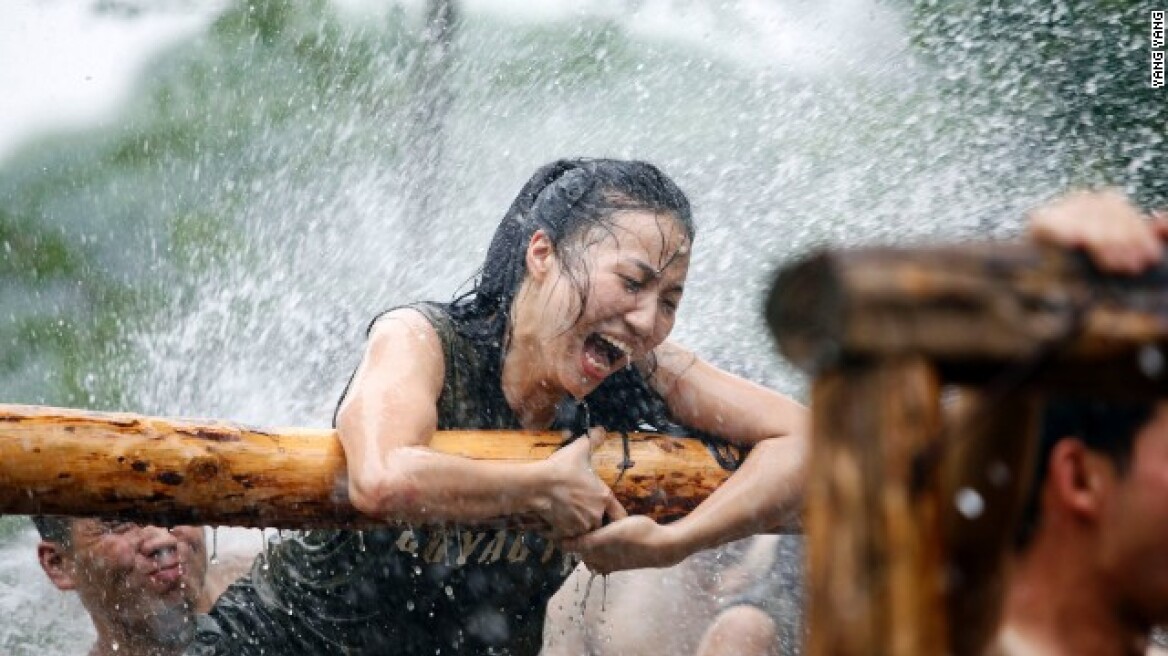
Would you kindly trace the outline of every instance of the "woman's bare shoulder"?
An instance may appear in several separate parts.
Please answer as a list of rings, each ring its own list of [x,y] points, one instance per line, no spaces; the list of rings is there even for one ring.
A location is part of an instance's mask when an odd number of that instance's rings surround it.
[[[412,386],[424,381],[428,396],[437,397],[445,374],[445,361],[442,342],[432,322],[420,310],[410,307],[402,307],[387,312],[378,317],[370,327],[368,342],[362,366],[354,380],[354,387],[360,389],[368,387],[380,394],[384,387],[408,383]]]

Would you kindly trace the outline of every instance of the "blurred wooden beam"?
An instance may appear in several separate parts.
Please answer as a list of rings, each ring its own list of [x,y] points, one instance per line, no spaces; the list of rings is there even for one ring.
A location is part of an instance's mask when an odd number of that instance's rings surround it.
[[[944,600],[945,567],[937,469],[919,469],[917,455],[940,436],[939,378],[924,358],[891,358],[878,363],[837,368],[821,375],[814,383],[812,400],[813,432],[806,497],[806,533],[808,614],[806,656],[934,655],[946,653],[948,633]]]
[[[1164,355],[1168,342],[1168,265],[1136,278],[1101,276],[1080,254],[1019,244],[977,244],[926,248],[876,248],[822,252],[781,271],[768,297],[766,314],[784,356],[811,374],[851,360],[913,355],[929,358],[947,382],[983,384],[1042,359],[1027,379],[1045,388],[1138,396],[1157,396],[1168,392],[1168,370]]]
[[[978,244],[919,248],[874,248],[822,252],[781,270],[767,300],[766,317],[782,353],[813,376],[813,420],[807,496],[809,624],[807,656],[978,654],[996,630],[1010,549],[1031,476],[1041,393],[1076,392],[1105,397],[1152,398],[1168,394],[1165,353],[1168,342],[1168,265],[1136,278],[1100,276],[1081,254],[1020,244]],[[947,427],[938,425],[938,389],[960,384],[969,405],[958,409]]]
[[[959,656],[981,656],[997,629],[1008,575],[1008,563],[1034,470],[1041,399],[1034,393],[1013,393],[996,398],[974,389],[963,389],[946,416],[946,429],[939,444],[944,447],[939,460],[941,483],[940,493],[943,542],[948,548],[946,596],[951,636],[949,653]]]

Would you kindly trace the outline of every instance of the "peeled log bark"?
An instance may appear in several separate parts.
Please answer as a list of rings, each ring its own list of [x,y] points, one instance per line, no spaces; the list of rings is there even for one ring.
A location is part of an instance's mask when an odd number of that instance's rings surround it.
[[[291,528],[381,526],[358,512],[348,503],[345,456],[333,429],[256,429],[228,423],[164,419],[146,416],[0,404],[0,514],[36,514],[117,517],[160,525],[193,524]],[[676,519],[691,510],[729,476],[699,440],[639,433],[629,435],[629,459],[634,465],[621,474],[624,452],[619,434],[613,434],[592,456],[593,467],[631,514],[645,514],[659,520]],[[438,431],[429,445],[437,451],[478,459],[536,461],[551,455],[563,442],[560,433],[528,431]],[[539,527],[534,518],[509,518],[496,522]]]
[[[769,295],[766,313],[783,354],[811,374],[848,361],[915,355],[929,358],[948,382],[982,384],[1041,356],[1043,362],[1029,378],[1048,389],[1085,390],[1094,394],[1157,397],[1168,393],[1168,368],[1165,364],[1168,341],[1168,265],[1163,264],[1141,277],[1101,276],[1080,254],[1019,244],[970,245],[923,248],[871,248],[821,253],[781,270]]]

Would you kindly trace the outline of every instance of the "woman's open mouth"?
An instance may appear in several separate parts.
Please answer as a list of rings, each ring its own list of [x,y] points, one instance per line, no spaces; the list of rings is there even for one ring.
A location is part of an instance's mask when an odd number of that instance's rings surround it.
[[[588,377],[598,381],[605,378],[618,368],[627,364],[631,361],[632,348],[626,343],[618,338],[597,333],[591,333],[584,341],[582,352],[582,367],[584,374]]]

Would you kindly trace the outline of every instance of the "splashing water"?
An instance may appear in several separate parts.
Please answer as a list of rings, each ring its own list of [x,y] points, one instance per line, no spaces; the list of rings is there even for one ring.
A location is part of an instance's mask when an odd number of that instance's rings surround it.
[[[290,8],[250,23],[231,7],[200,39],[179,46],[151,69],[117,130],[98,131],[63,149],[48,142],[11,158],[0,189],[12,212],[27,211],[69,227],[108,284],[94,299],[134,290],[133,312],[106,316],[117,336],[86,355],[77,403],[165,415],[217,417],[259,424],[327,426],[338,395],[360,354],[364,327],[376,312],[414,299],[447,299],[478,267],[491,232],[523,180],[538,165],[559,156],[589,155],[644,158],[659,164],[691,195],[699,228],[690,278],[675,337],[719,365],[796,395],[803,383],[775,357],[760,320],[759,302],[774,266],[817,245],[1009,233],[1022,209],[1056,188],[1050,179],[1018,176],[1014,152],[976,147],[945,121],[954,110],[933,90],[939,74],[911,57],[903,15],[876,0],[771,3],[746,1],[717,4],[645,2],[635,11],[597,3],[522,17],[490,1],[462,4],[445,78],[427,87],[414,65],[422,26],[417,7]],[[0,539],[0,652],[17,654],[83,652],[93,635],[75,598],[52,591],[34,561],[35,538],[24,528]],[[415,96],[437,87],[439,115],[420,119]],[[52,361],[31,364],[18,375],[54,379]],[[34,198],[34,182],[54,191]],[[421,148],[418,133],[438,140]],[[220,557],[216,530],[210,554]],[[36,171],[65,170],[60,179]]]

